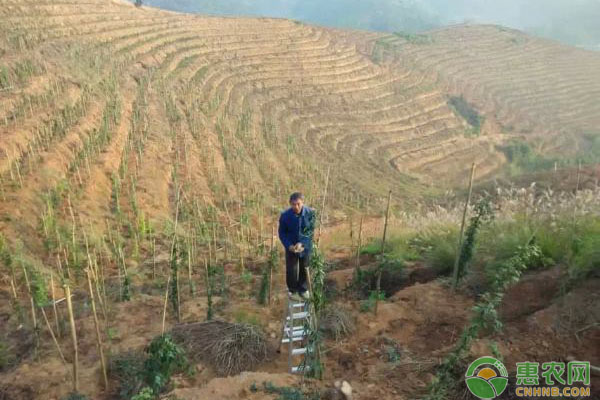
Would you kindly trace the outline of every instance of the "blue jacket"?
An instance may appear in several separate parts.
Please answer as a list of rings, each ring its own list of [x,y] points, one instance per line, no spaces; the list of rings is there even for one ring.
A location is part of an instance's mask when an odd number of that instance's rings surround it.
[[[304,251],[298,255],[302,258],[309,255],[312,249],[312,244],[314,232],[316,215],[315,210],[304,205],[300,213],[296,215],[290,207],[280,214],[278,234],[281,242],[286,250],[292,245],[301,242],[304,247]]]

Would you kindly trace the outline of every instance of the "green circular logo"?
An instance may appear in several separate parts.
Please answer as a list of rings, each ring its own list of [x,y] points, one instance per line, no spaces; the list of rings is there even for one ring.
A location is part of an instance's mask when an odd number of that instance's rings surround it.
[[[497,359],[488,356],[480,358],[471,363],[465,375],[465,381],[471,393],[478,398],[486,400],[495,398],[501,395],[507,387],[508,381],[508,374],[504,365]]]

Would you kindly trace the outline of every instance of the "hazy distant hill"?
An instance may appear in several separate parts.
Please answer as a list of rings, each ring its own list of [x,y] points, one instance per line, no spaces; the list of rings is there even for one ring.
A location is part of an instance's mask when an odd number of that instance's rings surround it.
[[[563,0],[509,0],[501,2],[489,0],[459,0],[450,2],[446,0],[331,0],[326,2],[314,0],[242,0],[238,1],[230,0],[217,1],[213,0],[145,0],[146,4],[171,10],[226,15],[259,15],[290,18],[329,26],[393,32],[398,31],[414,32],[440,26],[464,22],[495,23],[523,30],[537,35],[562,41],[571,44],[594,48],[600,41],[600,0],[576,0],[567,2]]]

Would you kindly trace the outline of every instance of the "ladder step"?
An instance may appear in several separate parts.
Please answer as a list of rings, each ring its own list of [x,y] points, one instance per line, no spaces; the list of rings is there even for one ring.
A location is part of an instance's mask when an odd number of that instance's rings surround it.
[[[298,348],[296,349],[292,349],[292,355],[301,355],[306,353],[307,349],[308,348]]]
[[[302,337],[293,337],[292,341],[295,342],[304,340],[304,338]],[[290,339],[288,338],[283,338],[282,341],[282,343],[289,343],[290,341]]]
[[[297,303],[292,303],[291,306],[295,308],[302,308],[306,306],[306,303],[304,302],[301,302]]]
[[[307,332],[301,327],[298,328],[300,329],[293,329],[291,332],[290,329],[288,328],[287,327],[284,331],[285,336],[290,337],[288,336],[298,337],[302,337],[306,336]]]
[[[291,320],[292,319],[303,319],[307,318],[310,314],[309,312],[305,311],[304,312],[294,313],[293,312]],[[289,315],[288,317],[285,318],[289,321],[290,319]]]
[[[311,369],[310,366],[306,365],[302,365],[304,366],[300,366],[292,367],[291,371],[292,373],[296,373],[301,372],[308,371]]]

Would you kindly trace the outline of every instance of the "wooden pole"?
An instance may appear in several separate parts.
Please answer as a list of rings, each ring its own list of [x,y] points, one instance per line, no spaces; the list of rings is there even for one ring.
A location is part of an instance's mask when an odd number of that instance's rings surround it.
[[[455,290],[458,284],[459,273],[458,268],[459,261],[460,255],[462,248],[462,243],[466,218],[467,213],[471,198],[472,194],[472,190],[475,168],[475,163],[472,163],[468,190],[468,194],[467,198],[463,212],[460,232],[459,234],[457,250],[454,264],[453,277],[453,289]]]
[[[384,254],[385,246],[387,231],[389,215],[391,200],[392,195],[392,191],[389,189],[385,218],[383,235],[382,239],[381,252],[382,256]],[[377,314],[381,283],[381,276],[382,274],[381,267],[378,267],[377,281],[376,286],[377,295],[374,310],[375,314]]]
[[[109,389],[106,364],[104,356],[102,341],[101,339],[100,326],[97,314],[94,296],[94,292],[90,272],[90,265],[86,270],[88,284],[94,322],[96,330],[97,347],[100,355],[101,366],[102,370],[104,383],[106,391],[110,390]],[[88,260],[89,258],[89,252],[88,254]]]
[[[70,325],[71,331],[71,335],[73,347],[73,392],[78,393],[79,386],[78,373],[78,354],[77,339],[75,321],[73,312],[73,308],[71,298],[71,293],[69,285],[66,282],[64,287],[66,299]]]

